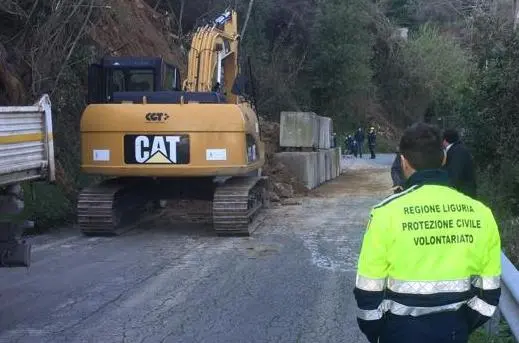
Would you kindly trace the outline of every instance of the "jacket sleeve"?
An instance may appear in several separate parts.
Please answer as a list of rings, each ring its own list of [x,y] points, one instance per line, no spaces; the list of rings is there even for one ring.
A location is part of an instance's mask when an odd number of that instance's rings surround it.
[[[473,283],[473,287],[475,291],[476,296],[468,302],[468,310],[469,332],[472,332],[490,319],[494,314],[498,305],[501,292],[500,282],[501,270],[501,246],[500,237],[497,224],[490,210],[488,210],[488,217],[486,230],[488,230],[488,233],[482,259],[482,266],[479,277],[477,277]]]
[[[373,209],[370,215],[370,219],[365,233],[360,253],[354,294],[357,304],[357,321],[360,329],[366,336],[370,342],[376,342],[380,334],[384,312],[383,307],[384,294],[388,267],[387,256],[387,222],[388,218],[383,218],[377,209]]]
[[[465,188],[464,185],[467,182],[465,172],[466,168],[468,168],[467,163],[467,157],[465,153],[461,149],[461,147],[454,145],[449,151],[447,155],[447,161],[446,168],[453,186],[457,188]]]
[[[402,186],[403,182],[401,172],[400,160],[399,155],[397,155],[394,160],[391,169],[391,175],[393,183],[393,186]]]

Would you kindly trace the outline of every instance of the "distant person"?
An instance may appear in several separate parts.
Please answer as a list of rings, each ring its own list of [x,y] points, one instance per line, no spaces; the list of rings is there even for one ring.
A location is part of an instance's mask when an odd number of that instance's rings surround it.
[[[374,128],[375,127],[371,127],[368,134],[368,144],[371,155],[371,159],[375,159],[376,157],[375,152],[376,138],[376,134]]]
[[[453,187],[462,193],[475,199],[477,190],[476,183],[473,159],[468,149],[460,140],[458,132],[453,129],[448,129],[444,131],[443,138],[443,146],[445,150],[446,160],[444,168],[448,173],[450,181]]]
[[[347,153],[353,155],[354,147],[354,140],[351,134],[348,134],[345,142]]]
[[[335,131],[332,135],[332,148],[336,148],[337,146],[337,139]]]
[[[359,127],[356,133],[355,134],[354,138],[357,143],[358,155],[359,153],[360,158],[362,158],[362,148],[364,141],[365,138],[364,133],[360,127]]]
[[[352,145],[352,151],[355,158],[359,157],[358,156],[358,144],[356,140],[353,140]]]
[[[396,150],[396,155],[391,168],[391,176],[393,183],[393,191],[395,194],[400,192],[404,189],[405,185],[405,179],[402,168],[401,163],[401,158],[399,148],[398,146]]]

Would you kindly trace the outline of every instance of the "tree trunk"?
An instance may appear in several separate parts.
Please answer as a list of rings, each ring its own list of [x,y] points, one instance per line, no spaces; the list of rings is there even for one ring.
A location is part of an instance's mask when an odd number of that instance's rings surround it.
[[[246,16],[240,35],[240,42],[243,41],[244,34],[250,17],[254,1],[255,0],[250,0],[247,13]]]
[[[513,9],[513,16],[514,14],[513,21],[513,26],[514,32],[517,28],[517,26],[519,21],[518,4],[518,0],[514,0]]]

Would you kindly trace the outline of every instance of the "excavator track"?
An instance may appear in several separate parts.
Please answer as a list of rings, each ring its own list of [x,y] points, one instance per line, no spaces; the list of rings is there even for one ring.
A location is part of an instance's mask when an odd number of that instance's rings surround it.
[[[80,230],[85,235],[119,235],[130,229],[142,216],[154,192],[153,183],[141,180],[111,179],[94,186],[83,189],[79,195],[77,209],[77,218]],[[212,205],[212,221],[215,232],[219,235],[249,235],[256,229],[255,220],[260,211],[267,203],[266,189],[267,183],[267,177],[249,176],[247,177],[233,177],[222,183],[218,183],[214,189]],[[181,183],[188,184],[182,180],[176,180],[176,183],[169,184],[174,188],[179,188]],[[212,187],[208,183],[206,190],[210,192]],[[195,183],[188,188],[193,191]],[[194,181],[199,185],[201,181]]]
[[[267,178],[263,177],[256,176],[252,177],[235,177],[217,187],[214,194],[213,203],[213,225],[214,229],[218,235],[249,235],[255,230],[256,224],[255,220],[260,211],[267,203],[267,193],[266,195]]]
[[[130,226],[138,217],[143,211],[146,201],[145,197],[135,192],[137,183],[122,179],[111,179],[94,186],[88,187],[82,190],[78,198],[77,211],[77,218],[80,230],[84,235],[118,235],[128,230]]]

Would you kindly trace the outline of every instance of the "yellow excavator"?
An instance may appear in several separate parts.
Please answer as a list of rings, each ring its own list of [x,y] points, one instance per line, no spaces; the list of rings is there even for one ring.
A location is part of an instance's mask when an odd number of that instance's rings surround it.
[[[86,235],[119,234],[138,219],[149,205],[169,199],[212,200],[212,223],[217,234],[250,234],[255,223],[255,219],[267,200],[266,194],[267,178],[260,175],[265,161],[264,146],[260,138],[259,122],[254,106],[251,78],[239,73],[237,13],[229,8],[213,22],[197,29],[194,35],[188,57],[187,78],[182,83],[178,68],[158,57],[105,57],[98,63],[89,66],[89,80],[88,105],[82,114],[80,126],[81,142],[81,170],[85,173],[112,177],[80,191],[77,207],[77,219],[81,232]]]

